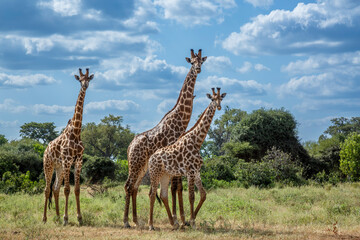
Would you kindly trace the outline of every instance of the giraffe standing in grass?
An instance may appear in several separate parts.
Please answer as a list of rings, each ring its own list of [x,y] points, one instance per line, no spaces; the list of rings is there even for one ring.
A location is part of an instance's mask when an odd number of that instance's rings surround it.
[[[70,185],[69,181],[70,169],[73,163],[75,164],[75,192],[77,211],[77,218],[81,226],[82,222],[82,217],[80,209],[80,203],[79,199],[80,191],[80,175],[82,164],[82,157],[84,149],[80,136],[82,123],[83,109],[85,94],[90,82],[94,76],[93,74],[89,76],[89,69],[85,69],[87,73],[83,74],[81,69],[79,69],[80,77],[75,74],[75,78],[81,83],[81,87],[75,107],[75,112],[72,119],[70,119],[62,134],[49,143],[44,153],[43,163],[46,183],[45,192],[45,200],[43,222],[47,222],[47,204],[49,199],[49,207],[51,200],[51,189],[54,193],[56,212],[57,218],[60,219],[59,210],[59,193],[61,185],[64,179],[65,210],[63,220],[65,226],[68,222],[68,199],[70,191]],[[52,190],[51,187],[51,182],[54,169],[56,173],[56,179]]]
[[[151,187],[149,195],[150,201],[149,230],[154,230],[153,223],[153,212],[156,192],[159,182],[161,186],[161,190],[160,197],[164,203],[171,224],[175,229],[179,227],[173,220],[169,207],[168,200],[168,186],[170,178],[175,176],[177,177],[186,176],[188,181],[189,198],[190,206],[190,225],[195,229],[195,219],[197,214],[206,198],[206,193],[202,185],[200,174],[201,166],[203,162],[200,152],[200,148],[204,141],[211,124],[216,109],[221,110],[221,102],[226,95],[226,93],[220,94],[220,88],[217,88],[217,92],[216,94],[213,87],[212,89],[213,95],[207,94],[208,98],[212,101],[202,114],[194,126],[184,134],[173,144],[158,150],[149,158],[149,171],[151,183]],[[194,184],[196,185],[200,193],[200,200],[195,210],[194,209],[194,202],[195,198],[194,191]]]
[[[194,96],[193,94],[197,76],[201,71],[202,64],[206,61],[207,57],[201,57],[201,48],[196,55],[191,48],[191,58],[186,58],[187,62],[192,64],[190,70],[185,79],[176,104],[153,129],[147,131],[136,136],[129,145],[127,153],[128,157],[129,175],[125,185],[126,198],[125,202],[124,219],[124,226],[128,228],[130,227],[128,220],[130,200],[130,196],[132,199],[133,222],[138,225],[136,206],[136,199],[139,185],[148,168],[148,160],[153,153],[158,149],[173,143],[185,132],[191,117]],[[185,224],[185,218],[183,208],[182,195],[181,188],[175,186],[173,196],[177,193],[174,192],[178,190],[180,213],[183,224]],[[181,183],[181,176],[180,179],[173,179],[177,184]],[[176,222],[176,210],[175,208],[174,218]],[[172,202],[176,201],[175,197]]]

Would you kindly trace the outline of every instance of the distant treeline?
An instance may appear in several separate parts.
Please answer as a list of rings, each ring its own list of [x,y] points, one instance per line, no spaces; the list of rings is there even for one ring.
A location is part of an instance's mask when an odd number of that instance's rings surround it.
[[[331,120],[332,124],[316,141],[301,143],[297,134],[297,123],[292,114],[284,109],[261,109],[248,113],[239,109],[226,108],[224,114],[215,120],[202,147],[201,152],[204,159],[204,164],[201,171],[204,187],[209,188],[218,187],[241,186],[273,187],[277,184],[297,186],[312,183],[320,184],[327,183],[335,184],[345,181],[360,181],[360,117],[346,118],[335,118]],[[48,143],[59,135],[54,124],[50,122],[43,123],[32,122],[22,125],[19,132],[22,139],[9,142],[4,135],[0,135],[0,192],[11,193],[22,191],[29,193],[38,193],[43,191],[44,181],[42,162],[43,153]],[[116,182],[122,182],[126,180],[128,172],[127,159],[127,147],[135,135],[128,126],[122,126],[123,117],[110,115],[104,117],[99,124],[89,123],[83,125],[81,136],[85,149],[83,158],[82,181],[93,183],[102,183],[104,179]]]

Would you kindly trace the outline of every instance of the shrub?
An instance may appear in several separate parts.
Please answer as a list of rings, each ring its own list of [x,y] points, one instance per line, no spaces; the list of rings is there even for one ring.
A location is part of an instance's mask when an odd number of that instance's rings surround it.
[[[216,157],[209,159],[207,159],[204,163],[202,167],[201,174],[202,181],[205,188],[216,187],[218,187],[216,183],[215,184],[216,180],[222,180],[220,181],[230,182],[236,179],[234,175],[233,170],[230,163],[228,158],[221,156],[223,157]]]
[[[354,133],[345,139],[344,143],[341,144],[340,157],[340,170],[352,180],[360,180],[360,134],[356,133]]]
[[[37,194],[43,192],[43,190],[45,186],[45,182],[42,178],[39,182],[30,180],[30,173],[28,170],[26,174],[16,173],[12,173],[8,171],[3,174],[2,179],[0,183],[0,191],[5,193],[6,194],[12,194],[18,192],[22,192],[30,194]]]
[[[87,160],[84,164],[82,168],[82,172],[83,176],[87,179],[88,182],[93,183],[98,183],[100,182],[106,177],[112,180],[115,178],[115,174],[117,167],[114,161],[111,160],[107,158],[87,156]]]
[[[127,160],[123,160],[119,159],[116,161],[117,169],[115,179],[118,181],[126,181],[128,176],[128,162]]]

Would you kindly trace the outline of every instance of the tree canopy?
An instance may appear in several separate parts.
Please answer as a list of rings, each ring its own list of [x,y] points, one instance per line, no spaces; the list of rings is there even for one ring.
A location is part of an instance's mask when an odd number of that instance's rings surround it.
[[[45,144],[47,144],[58,136],[58,132],[54,129],[56,128],[53,122],[38,123],[36,122],[29,122],[31,123],[26,123],[21,126],[20,129],[20,136],[27,138],[33,139],[41,142]]]
[[[110,114],[110,115],[103,118],[99,124],[96,124],[92,122],[84,125],[82,130],[81,137],[85,147],[85,153],[92,156],[104,157],[110,159],[114,160],[116,158],[127,159],[127,148],[134,136],[134,133],[131,132],[128,126],[124,128],[121,124],[124,119],[120,116],[114,116]]]

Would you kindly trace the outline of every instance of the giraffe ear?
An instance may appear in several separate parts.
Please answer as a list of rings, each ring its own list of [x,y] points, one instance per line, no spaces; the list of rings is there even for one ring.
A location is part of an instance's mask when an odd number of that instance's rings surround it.
[[[80,79],[78,75],[74,75],[76,80],[80,81]]]
[[[202,59],[202,63],[206,61],[207,57],[203,57]]]
[[[185,57],[186,61],[189,63],[191,63],[191,59],[187,57]]]
[[[227,93],[223,93],[222,95],[221,93],[221,97],[222,99],[225,98],[226,94]]]
[[[212,100],[212,95],[208,93],[205,95],[210,99]]]
[[[93,79],[94,75],[93,73],[91,76],[90,74],[89,81]]]

